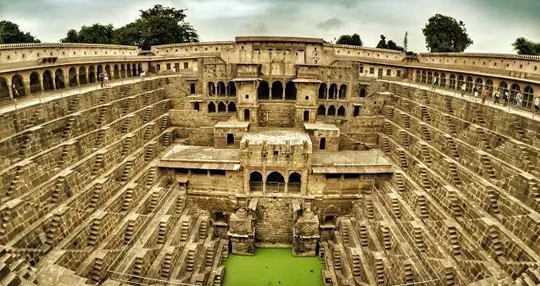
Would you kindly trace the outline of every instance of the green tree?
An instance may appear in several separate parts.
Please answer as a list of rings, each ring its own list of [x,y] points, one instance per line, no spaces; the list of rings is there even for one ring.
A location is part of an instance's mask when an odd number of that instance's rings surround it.
[[[376,48],[387,49],[388,47],[386,41],[386,37],[384,35],[380,35],[381,40],[378,43],[376,47]]]
[[[462,21],[458,21],[451,17],[438,14],[428,19],[428,22],[422,30],[425,36],[427,49],[431,52],[462,52],[473,43],[466,31],[465,25]]]
[[[359,35],[355,33],[356,34],[350,35],[341,35],[337,41],[336,43],[339,44],[351,45],[358,46],[362,46],[363,44],[361,39]]]
[[[134,22],[115,30],[114,43],[136,43],[140,48],[148,50],[152,46],[165,44],[191,42],[198,42],[199,38],[196,30],[185,20],[186,16],[184,9],[178,9],[167,7],[161,5],[157,5],[147,10],[140,10],[140,18]]]
[[[90,26],[82,26],[79,32],[73,29],[69,30],[67,34],[66,38],[60,40],[61,42],[66,43],[88,43],[107,44],[111,44],[114,32],[114,28],[112,24],[106,25],[97,24],[97,23]]]
[[[397,45],[394,41],[390,40],[387,43],[387,49],[403,51],[406,50],[402,47]]]
[[[517,50],[517,54],[522,55],[540,55],[540,43],[536,43],[529,40],[523,37],[520,37],[512,44],[515,50]]]
[[[0,44],[23,43],[40,43],[40,41],[33,36],[27,32],[26,33],[20,30],[18,25],[12,22],[4,20],[5,21],[0,21]]]

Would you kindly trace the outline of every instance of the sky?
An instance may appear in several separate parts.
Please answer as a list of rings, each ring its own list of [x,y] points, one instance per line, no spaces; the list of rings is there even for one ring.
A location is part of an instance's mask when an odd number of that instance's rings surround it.
[[[64,37],[69,29],[78,29],[83,25],[90,25],[94,23],[109,24],[119,27],[137,19],[141,9],[147,9],[156,4],[187,10],[187,19],[198,31],[201,41],[233,41],[235,36],[261,35],[317,37],[333,43],[339,35],[358,33],[366,47],[374,47],[380,39],[379,35],[384,34],[387,39],[402,45],[405,32],[409,33],[409,49],[418,52],[426,52],[425,41],[422,30],[429,18],[437,13],[453,17],[464,22],[470,37],[475,42],[465,51],[477,52],[514,53],[511,45],[517,37],[522,36],[536,42],[540,42],[540,0],[278,0],[165,0],[161,1],[135,0],[0,0],[0,20],[8,20],[19,24],[22,30],[29,32],[44,42],[57,42]]]

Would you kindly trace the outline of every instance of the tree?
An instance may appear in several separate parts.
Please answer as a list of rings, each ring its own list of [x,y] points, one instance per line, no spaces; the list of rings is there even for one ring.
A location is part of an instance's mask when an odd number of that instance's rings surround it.
[[[428,22],[422,30],[425,36],[427,49],[431,52],[462,52],[473,43],[466,31],[465,25],[462,21],[458,21],[451,17],[437,14],[429,19]]]
[[[378,43],[376,47],[376,48],[387,49],[388,47],[386,41],[386,37],[384,35],[380,35],[381,40]]]
[[[404,51],[405,49],[402,47],[397,45],[394,41],[390,40],[387,43],[387,49],[394,50]]]
[[[26,33],[20,30],[18,25],[12,22],[3,20],[5,21],[0,21],[0,44],[23,43],[39,43],[41,42],[29,33]]]
[[[148,10],[140,10],[140,18],[133,22],[116,30],[113,38],[115,43],[127,43],[136,44],[142,49],[148,50],[152,46],[165,44],[191,42],[198,42],[198,35],[196,30],[189,23],[185,21],[186,15],[184,9],[178,9],[166,7],[160,5],[156,5]]]
[[[70,29],[67,33],[67,34],[66,38],[60,40],[60,42],[65,43],[77,43],[79,42],[78,37],[78,32],[74,29]]]
[[[355,33],[356,34],[350,35],[341,35],[337,41],[336,43],[339,44],[351,45],[358,46],[362,46],[363,44],[361,39],[359,35]]]
[[[69,30],[67,34],[66,38],[60,40],[61,42],[66,43],[88,43],[111,44],[114,32],[114,28],[112,24],[106,25],[97,24],[97,23],[90,26],[82,26],[79,32],[73,29]]]
[[[520,37],[512,44],[515,50],[517,50],[517,54],[522,55],[540,55],[540,43],[536,43],[529,40],[523,37]]]

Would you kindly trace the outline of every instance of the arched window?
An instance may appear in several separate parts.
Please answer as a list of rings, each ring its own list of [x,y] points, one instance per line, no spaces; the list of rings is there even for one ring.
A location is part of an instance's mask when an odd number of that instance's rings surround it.
[[[279,81],[274,81],[272,84],[272,88],[271,92],[272,96],[271,99],[275,99],[278,100],[282,99],[283,95],[283,87],[281,82]]]
[[[115,64],[114,67],[114,79],[119,79],[120,77],[120,73],[118,64]]]
[[[416,76],[415,81],[418,83],[422,82],[421,81],[421,74],[420,70],[416,70]]]
[[[143,71],[142,66],[141,64],[138,64],[138,74],[139,74]]]
[[[262,176],[260,172],[255,171],[250,174],[250,191],[253,192],[261,192],[263,191],[262,182]]]
[[[493,94],[493,81],[490,79],[489,78],[486,82],[486,87],[488,90],[488,95],[490,98]]]
[[[89,83],[93,83],[96,82],[96,77],[95,68],[94,66],[90,66],[88,74],[89,82]]]
[[[455,74],[451,74],[450,76],[449,83],[450,84],[449,88],[453,90],[457,89],[456,88],[456,78]]]
[[[336,114],[336,110],[334,106],[332,105],[331,104],[328,108],[328,112],[327,115],[330,116],[335,116]]]
[[[426,84],[427,79],[426,72],[425,70],[422,70],[421,81],[421,83]]]
[[[480,90],[483,90],[484,89],[484,85],[483,80],[482,78],[477,78],[475,81],[475,87],[478,87],[476,86],[480,87]]]
[[[333,83],[333,84],[330,85],[329,94],[328,98],[333,99],[337,97],[337,85]]]
[[[319,99],[326,99],[327,95],[327,85],[325,83],[321,83],[323,84],[320,84],[318,96]]]
[[[226,94],[226,90],[225,83],[221,81],[217,83],[217,94],[223,96],[227,95]]]
[[[105,65],[105,72],[108,76],[110,81],[112,79],[113,79],[111,71],[111,68],[109,64]]]
[[[435,77],[437,80],[437,85],[440,85],[440,77],[438,72],[434,72],[434,79],[435,81]],[[431,82],[432,84],[433,82],[433,81]]]
[[[508,85],[505,81],[501,81],[499,84],[499,90],[501,94],[501,96],[505,94],[506,91],[508,91]]]
[[[208,112],[211,113],[215,113],[216,111],[216,107],[214,103],[212,102],[211,101],[208,105]]]
[[[301,189],[301,176],[299,173],[295,172],[294,172],[290,174],[288,180],[288,192],[293,193],[299,193]]]
[[[72,87],[77,86],[77,80],[76,69],[75,67],[71,67],[69,70],[69,86]]]
[[[53,82],[53,78],[51,73],[49,70],[45,70],[43,74],[43,85],[44,91],[52,90],[54,89]]]
[[[132,77],[132,73],[131,64],[127,64],[126,67],[126,71],[127,77]]]
[[[126,78],[126,74],[125,65],[123,64],[121,64],[120,69],[121,69],[120,74],[121,74],[121,78]]]
[[[345,108],[342,106],[340,106],[337,111],[337,116],[340,116],[344,117],[345,115]]]
[[[225,103],[221,102],[219,102],[218,107],[218,113],[226,112],[226,107]]]
[[[0,77],[0,97],[1,99],[6,98],[10,98],[9,88],[7,82],[7,81],[4,77]]]
[[[532,108],[532,107],[534,100],[534,91],[532,87],[531,86],[527,86],[524,90],[524,98],[523,96],[524,107],[528,108]]]
[[[428,71],[427,76],[427,82],[428,84],[432,84],[433,82],[433,73],[430,71]]]
[[[23,79],[21,75],[17,74],[12,77],[12,86],[11,88],[15,89],[11,92],[13,92],[13,97],[16,98],[22,97],[26,96],[26,92],[23,83]]]
[[[441,73],[439,83],[440,81],[440,86],[444,88],[446,87],[446,75],[445,73]]]
[[[63,70],[59,68],[55,71],[55,81],[56,89],[60,89],[65,88],[65,83],[64,81]]]
[[[80,85],[87,84],[86,69],[84,66],[81,66],[79,69],[79,83]]]
[[[347,90],[347,86],[344,84],[342,84],[339,89],[339,98],[341,99],[345,99],[346,97]]]
[[[230,102],[228,105],[228,112],[231,113],[232,113],[236,112],[236,106],[234,102]]]
[[[283,192],[285,188],[285,181],[283,175],[278,172],[272,172],[267,176],[266,183],[266,191],[269,192]]]
[[[515,98],[517,93],[521,91],[521,90],[520,86],[516,83],[515,83],[513,84],[512,84],[510,93],[511,93],[510,99],[512,102]]]
[[[361,88],[360,91],[360,95],[358,96],[362,97],[366,97],[366,89],[365,88]]]
[[[319,105],[318,109],[317,110],[317,115],[324,116],[326,115],[326,110],[324,105]]]
[[[294,82],[290,81],[288,83],[287,81],[285,92],[285,99],[290,100],[296,100],[297,96],[297,91]]]
[[[215,84],[212,82],[208,82],[208,93],[210,96],[215,95]]]
[[[468,92],[472,92],[473,88],[473,78],[470,76],[468,76],[466,80],[466,91]]]
[[[461,89],[461,85],[462,86],[464,82],[464,78],[463,75],[459,75],[458,78],[457,82],[457,86],[456,89]]]
[[[40,76],[37,72],[33,72],[30,76],[30,89],[31,93],[34,93],[41,92],[41,85]]]
[[[261,81],[259,84],[257,92],[259,101],[260,100],[268,100],[269,98],[269,86],[268,82],[264,81]]]
[[[228,82],[228,95],[231,96],[236,96],[236,87],[234,82],[233,81],[229,81],[231,82]]]

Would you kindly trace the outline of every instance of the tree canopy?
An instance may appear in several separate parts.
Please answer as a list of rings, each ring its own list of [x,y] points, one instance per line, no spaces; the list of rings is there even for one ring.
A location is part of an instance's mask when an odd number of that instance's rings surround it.
[[[185,9],[178,9],[156,5],[148,10],[140,10],[140,18],[119,28],[115,29],[111,24],[107,25],[95,24],[91,26],[83,26],[78,32],[72,29],[67,32],[66,38],[60,41],[65,42],[92,43],[111,44],[136,45],[143,49],[149,49],[154,45],[189,42],[198,42],[198,35],[196,30],[185,20],[186,16]]]
[[[380,35],[381,40],[378,43],[376,47],[376,48],[387,49],[403,51],[406,50],[402,47],[397,45],[394,41],[390,40],[387,43],[386,38],[384,35]]]
[[[458,21],[451,17],[438,14],[428,19],[428,22],[422,30],[426,40],[426,47],[431,52],[462,52],[473,43],[466,31],[465,25],[462,21]]]
[[[517,54],[522,55],[540,55],[540,43],[536,43],[529,40],[523,37],[520,37],[516,39],[516,41],[512,44],[515,50],[517,50]]]
[[[362,46],[363,44],[361,39],[359,35],[355,33],[356,34],[350,35],[341,35],[338,39],[336,43],[339,44],[351,45],[358,46]]]
[[[18,25],[12,22],[3,20],[5,21],[0,21],[0,44],[23,43],[39,43],[40,41],[33,36],[28,32],[21,31]]]

